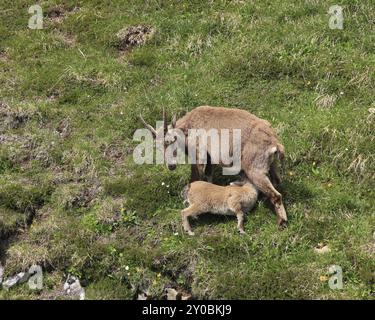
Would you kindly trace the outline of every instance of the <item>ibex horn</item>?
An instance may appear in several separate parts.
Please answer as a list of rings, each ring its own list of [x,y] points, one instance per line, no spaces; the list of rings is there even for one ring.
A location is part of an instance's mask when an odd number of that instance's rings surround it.
[[[157,135],[157,131],[149,124],[143,119],[142,115],[139,115],[140,120],[142,121],[146,128],[148,128],[155,137]]]
[[[168,131],[167,122],[167,118],[165,109],[163,106],[163,120],[164,130],[164,134]]]

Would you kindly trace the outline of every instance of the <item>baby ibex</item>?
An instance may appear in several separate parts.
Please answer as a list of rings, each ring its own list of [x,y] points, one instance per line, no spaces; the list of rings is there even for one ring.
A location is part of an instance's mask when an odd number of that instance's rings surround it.
[[[195,217],[203,213],[208,212],[216,214],[231,215],[236,215],[238,223],[237,226],[238,230],[241,234],[245,233],[243,224],[244,220],[244,213],[252,208],[257,200],[258,192],[254,186],[248,181],[241,183],[233,183],[228,186],[220,186],[210,183],[202,181],[198,181],[191,183],[184,189],[183,194],[185,200],[189,203],[189,207],[181,211],[184,229],[189,235],[193,235],[189,221],[189,217]]]

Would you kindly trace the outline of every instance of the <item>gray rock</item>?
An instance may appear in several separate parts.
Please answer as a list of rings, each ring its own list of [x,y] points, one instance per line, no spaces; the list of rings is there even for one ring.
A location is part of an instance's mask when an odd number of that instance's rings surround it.
[[[25,272],[21,272],[14,276],[7,279],[3,282],[4,267],[0,264],[0,283],[5,290],[8,290],[14,286],[19,284],[23,284],[27,282],[30,278],[32,276],[35,274],[35,271],[38,267],[41,271],[41,266],[33,265],[30,269],[30,270]]]
[[[148,300],[148,297],[146,293],[142,292],[138,294],[137,299],[138,300]]]
[[[85,298],[85,291],[83,287],[81,285],[79,279],[75,278],[77,277],[71,276],[69,275],[63,287],[67,295],[74,297],[79,297],[80,300],[84,300]]]
[[[18,284],[22,284],[26,282],[27,282],[31,275],[29,272],[22,272],[18,274],[17,275],[17,276],[19,280],[18,279]]]
[[[8,290],[18,284],[21,284],[26,282],[30,278],[30,274],[27,272],[21,272],[3,282],[3,288],[6,290]]]
[[[0,262],[0,285],[1,285],[3,278],[4,272],[4,268],[1,264]]]
[[[186,295],[182,295],[181,300],[192,300],[192,295],[190,294],[184,294]]]
[[[21,272],[14,276],[10,278],[9,278],[5,281],[4,281],[2,285],[5,290],[8,290],[15,285],[24,283],[29,279],[30,275],[28,272]]]
[[[66,293],[69,289],[70,287],[70,284],[69,284],[66,282],[65,281],[63,288]]]
[[[5,290],[9,290],[9,289],[17,284],[18,280],[17,276],[13,277],[12,277],[3,282],[2,286]]]
[[[181,300],[181,293],[180,293],[176,290],[172,288],[166,288],[167,300]]]

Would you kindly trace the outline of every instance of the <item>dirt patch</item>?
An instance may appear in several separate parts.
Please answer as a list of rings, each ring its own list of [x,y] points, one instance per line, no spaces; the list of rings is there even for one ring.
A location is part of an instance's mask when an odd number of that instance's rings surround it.
[[[54,90],[50,92],[49,93],[46,100],[48,101],[46,102],[52,102],[56,101],[59,97],[60,96],[60,92],[56,90]]]
[[[54,6],[56,7],[52,7],[47,10],[47,16],[50,18],[55,19],[64,16],[66,11],[64,7],[60,6]]]
[[[103,203],[101,207],[98,212],[98,219],[102,224],[111,225],[115,224],[121,221],[121,210],[125,201],[121,198],[116,198],[118,199],[109,199]]]
[[[101,190],[100,185],[94,183],[91,185],[83,185],[75,184],[71,186],[65,186],[60,195],[61,201],[63,205],[66,209],[81,208],[86,208],[90,206],[96,199]]]
[[[68,14],[73,13],[79,10],[79,8],[77,7],[66,7],[62,5],[58,5],[56,6],[55,6],[48,8],[46,12],[46,15],[52,22],[60,24]]]
[[[365,245],[364,245],[361,247],[364,252],[368,255],[370,256],[374,256],[375,258],[375,240],[371,242]]]
[[[9,60],[9,56],[7,52],[5,50],[1,49],[0,50],[0,61],[4,62],[8,62]]]
[[[188,258],[183,261],[177,261],[171,256],[159,256],[154,258],[152,264],[151,269],[155,272],[160,272],[164,276],[170,279],[169,286],[183,290],[191,291],[191,287],[193,280],[193,273],[195,266],[195,262],[193,258]]]
[[[100,147],[101,154],[104,159],[110,162],[110,167],[108,173],[109,177],[117,174],[120,169],[123,176],[127,177],[131,177],[133,175],[133,171],[129,170],[127,166],[126,158],[132,154],[132,147],[123,142],[114,142],[109,144],[102,144]]]
[[[47,17],[53,22],[58,24],[62,23],[63,20],[66,14],[66,10],[67,11],[63,6],[56,6],[48,9],[47,10]]]
[[[51,166],[54,162],[52,155],[53,150],[56,147],[52,144],[48,144],[40,143],[35,137],[31,136],[12,135],[0,134],[0,141],[5,148],[6,152],[7,158],[13,166],[18,165],[25,169],[30,168],[32,160],[37,160],[42,166],[46,168]]]
[[[22,126],[32,117],[35,112],[30,110],[24,110],[17,108],[18,109],[13,109],[7,104],[3,102],[0,102],[0,132],[8,128],[12,129],[16,129]]]
[[[64,138],[68,137],[71,131],[70,126],[70,119],[63,119],[59,124],[56,129],[57,134],[62,138]]]
[[[18,143],[27,143],[30,139],[30,138],[26,136],[12,135],[0,134],[0,144]]]
[[[58,39],[68,47],[71,48],[76,46],[76,42],[77,40],[76,36],[69,33],[65,33],[60,31],[57,31],[55,34]]]
[[[150,39],[153,35],[155,31],[152,27],[144,25],[139,25],[135,26],[132,26],[121,29],[116,35],[118,39],[118,49],[121,51],[126,51],[133,47],[138,46],[143,44]]]
[[[103,145],[101,146],[101,150],[105,159],[115,163],[123,162],[126,155],[130,154],[131,151],[127,149],[125,145],[120,143],[114,143],[107,145]]]
[[[335,95],[330,95],[326,94],[324,95],[319,95],[314,101],[317,107],[323,109],[325,109],[333,107],[337,99],[337,96]]]

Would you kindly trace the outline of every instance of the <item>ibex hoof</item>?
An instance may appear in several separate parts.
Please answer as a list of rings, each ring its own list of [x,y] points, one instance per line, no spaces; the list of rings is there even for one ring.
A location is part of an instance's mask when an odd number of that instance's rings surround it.
[[[243,235],[246,235],[246,232],[243,230],[239,230],[239,233]]]
[[[191,231],[187,231],[188,235],[190,236],[194,236],[195,234],[195,233]]]
[[[287,221],[283,219],[278,219],[278,222],[277,222],[279,229],[285,229],[287,226]]]

